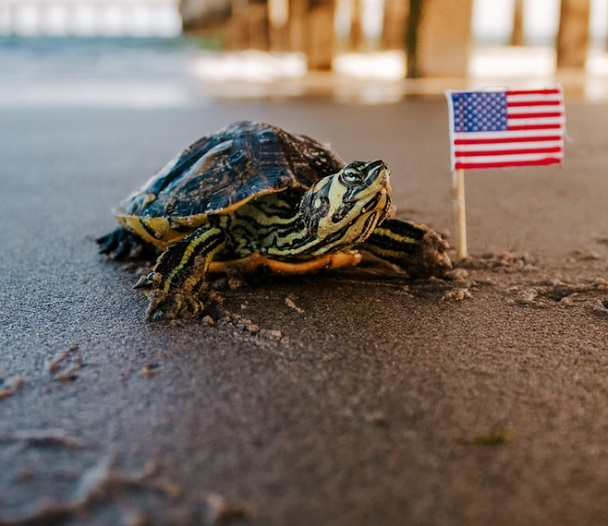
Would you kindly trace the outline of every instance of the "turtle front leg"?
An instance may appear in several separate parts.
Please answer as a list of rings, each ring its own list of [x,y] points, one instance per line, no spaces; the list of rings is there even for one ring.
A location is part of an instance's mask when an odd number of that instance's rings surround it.
[[[361,248],[365,249],[382,259],[398,265],[407,271],[411,277],[419,277],[442,276],[453,267],[447,252],[449,245],[438,233],[426,226],[403,220],[395,219],[386,219],[378,226],[366,240]]]
[[[225,241],[224,233],[218,228],[203,225],[181,241],[168,247],[159,257],[152,273],[141,278],[134,288],[142,288],[149,299],[149,303],[146,313],[146,319],[187,317],[191,318],[198,317],[204,308],[204,304],[199,296],[210,264],[216,254],[224,247]]]

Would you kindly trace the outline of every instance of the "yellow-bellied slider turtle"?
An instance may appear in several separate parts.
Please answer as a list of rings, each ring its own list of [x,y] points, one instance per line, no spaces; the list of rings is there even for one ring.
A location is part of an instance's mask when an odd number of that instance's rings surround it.
[[[412,275],[441,274],[451,267],[446,244],[437,233],[425,226],[388,217],[391,206],[391,192],[388,167],[381,161],[345,163],[326,146],[304,135],[293,134],[273,125],[245,121],[235,123],[217,133],[203,137],[182,152],[143,186],[120,203],[113,211],[121,227],[97,240],[101,252],[118,259],[154,247],[162,251],[152,272],[137,283],[136,287],[144,289],[149,299],[147,317],[197,316],[204,307],[201,292],[207,273],[235,267],[248,272],[262,265],[278,273],[301,273],[359,263],[361,256],[355,249],[363,248],[384,259],[401,266]]]

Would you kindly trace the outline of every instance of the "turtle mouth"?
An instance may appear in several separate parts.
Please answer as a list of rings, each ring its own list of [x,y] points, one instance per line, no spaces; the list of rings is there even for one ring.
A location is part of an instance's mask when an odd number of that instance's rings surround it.
[[[379,197],[383,193],[387,193],[390,198],[392,191],[390,180],[390,173],[386,164],[382,160],[377,160],[369,163],[367,167],[368,172],[362,189],[356,197],[358,199],[365,199],[377,193]],[[366,210],[369,205],[366,205]]]

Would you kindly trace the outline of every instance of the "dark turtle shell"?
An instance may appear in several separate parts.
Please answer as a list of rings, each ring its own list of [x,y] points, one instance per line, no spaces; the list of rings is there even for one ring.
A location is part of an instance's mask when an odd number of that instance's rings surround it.
[[[306,189],[319,179],[339,171],[346,164],[337,155],[324,145],[307,136],[290,133],[276,126],[257,122],[243,121],[232,124],[218,133],[203,137],[187,148],[145,184],[117,206],[114,213],[118,216],[158,218],[186,218],[226,212],[258,196],[293,189]]]

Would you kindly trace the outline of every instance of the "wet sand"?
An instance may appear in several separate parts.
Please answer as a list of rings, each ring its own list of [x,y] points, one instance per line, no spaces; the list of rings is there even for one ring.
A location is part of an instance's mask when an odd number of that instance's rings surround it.
[[[382,158],[391,166],[395,201],[401,213],[453,237],[446,108],[442,98],[415,98],[385,106],[336,105],[324,100],[216,104],[166,110],[1,108],[0,281],[0,524],[96,524],[435,525],[600,524],[608,521],[608,216],[605,212],[608,189],[608,106],[573,102],[567,105],[569,140],[564,168],[467,173],[470,261],[459,264],[449,280],[413,281],[394,269],[370,263],[357,269],[298,278],[259,277],[241,282],[215,284],[224,300],[215,314],[216,322],[144,322],[145,297],[131,288],[138,271],[98,256],[93,238],[116,226],[108,209],[194,139],[240,118],[266,120],[329,142],[346,159]]]

